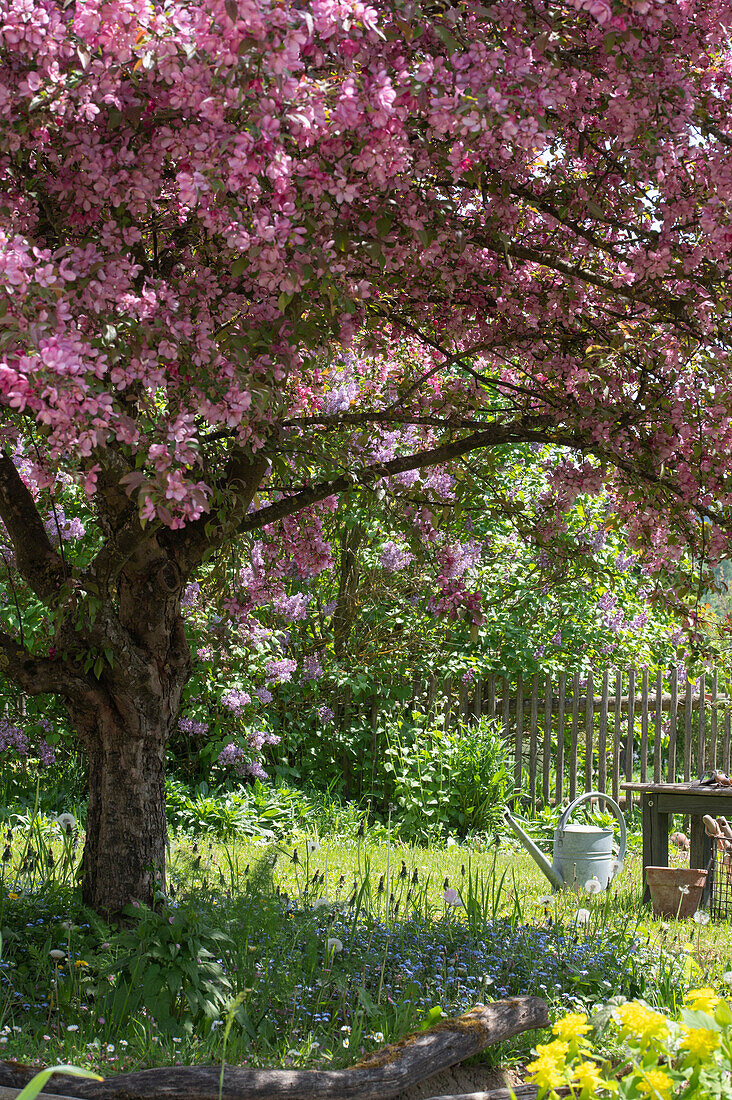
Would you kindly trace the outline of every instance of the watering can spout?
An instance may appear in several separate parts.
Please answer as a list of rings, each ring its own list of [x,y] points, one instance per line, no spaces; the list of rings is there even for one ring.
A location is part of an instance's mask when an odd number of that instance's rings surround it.
[[[563,877],[550,863],[536,845],[507,810],[504,810],[504,819],[550,882],[554,890],[561,890],[564,885]]]

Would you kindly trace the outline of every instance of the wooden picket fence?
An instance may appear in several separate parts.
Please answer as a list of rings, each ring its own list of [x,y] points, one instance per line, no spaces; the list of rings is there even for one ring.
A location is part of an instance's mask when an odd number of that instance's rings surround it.
[[[730,736],[732,700],[718,693],[718,672],[704,673],[698,680],[679,683],[676,670],[649,675],[649,671],[632,669],[570,674],[508,678],[494,676],[469,684],[461,683],[457,692],[449,679],[430,693],[439,708],[441,702],[446,726],[458,716],[465,720],[483,715],[499,721],[511,750],[515,788],[526,792],[533,810],[539,801],[555,805],[584,791],[601,790],[618,799],[623,781],[689,781],[712,767],[730,771]]]

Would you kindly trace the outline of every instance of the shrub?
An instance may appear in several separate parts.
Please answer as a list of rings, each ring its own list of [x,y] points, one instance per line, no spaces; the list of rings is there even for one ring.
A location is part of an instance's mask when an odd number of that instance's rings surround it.
[[[471,831],[492,831],[499,825],[510,779],[506,762],[507,747],[494,722],[484,719],[477,725],[462,724],[453,729],[393,726],[388,732],[387,758],[384,768],[391,781],[392,801],[397,805],[398,832],[406,839],[425,840],[436,835],[451,833],[462,836]]]
[[[536,1059],[527,1067],[539,1093],[539,1100],[558,1100],[559,1092],[582,1100],[592,1097],[615,1097],[621,1100],[669,1100],[673,1097],[695,1099],[729,1096],[732,1067],[732,1006],[709,989],[696,989],[686,995],[686,1005],[673,1020],[638,1001],[624,1002],[613,1007],[609,1022],[615,1038],[623,1044],[627,1055],[619,1071],[595,1053],[586,1035],[593,1030],[585,1013],[570,1013],[554,1024],[552,1042],[538,1045]]]

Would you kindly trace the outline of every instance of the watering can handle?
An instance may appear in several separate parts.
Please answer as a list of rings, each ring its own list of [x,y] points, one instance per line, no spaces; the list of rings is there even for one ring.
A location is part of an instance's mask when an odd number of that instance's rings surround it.
[[[610,795],[599,792],[587,792],[577,798],[565,809],[558,823],[558,832],[562,833],[570,816],[578,806],[587,801],[597,799],[604,801],[609,807],[619,824],[620,828],[620,837],[619,850],[617,856],[618,862],[622,863],[625,855],[627,834],[626,823],[621,808]]]

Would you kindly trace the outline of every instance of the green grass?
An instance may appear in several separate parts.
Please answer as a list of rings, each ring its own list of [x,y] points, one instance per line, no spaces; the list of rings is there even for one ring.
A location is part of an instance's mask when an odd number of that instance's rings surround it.
[[[723,975],[732,969],[732,925],[656,920],[640,902],[640,858],[632,852],[609,894],[591,898],[564,893],[547,902],[548,883],[525,852],[505,841],[498,847],[479,842],[420,848],[399,843],[386,828],[359,838],[359,813],[345,810],[327,821],[336,831],[320,837],[294,825],[278,837],[234,836],[225,841],[205,832],[171,835],[169,874],[170,908],[161,914],[137,912],[124,932],[109,928],[81,907],[74,877],[81,837],[63,837],[54,822],[40,816],[11,819],[10,856],[2,865],[0,923],[3,939],[0,967],[0,1056],[46,1064],[63,1060],[109,1073],[143,1066],[222,1061],[226,1015],[232,1018],[226,1060],[247,1065],[341,1066],[437,1017],[507,993],[541,993],[558,1013],[567,1007],[590,1007],[619,995],[638,996],[672,1010],[684,988],[705,984],[723,988]],[[494,1061],[522,1061],[538,1036],[530,1035],[487,1055]],[[459,891],[465,907],[445,905],[445,883]],[[591,911],[587,924],[578,922],[578,909]],[[64,951],[64,960],[54,960],[50,951]]]

